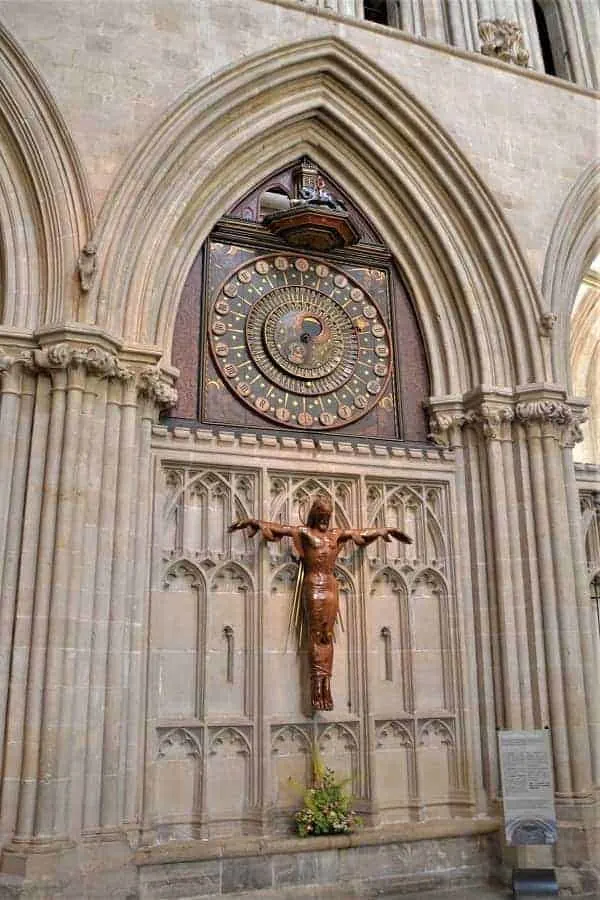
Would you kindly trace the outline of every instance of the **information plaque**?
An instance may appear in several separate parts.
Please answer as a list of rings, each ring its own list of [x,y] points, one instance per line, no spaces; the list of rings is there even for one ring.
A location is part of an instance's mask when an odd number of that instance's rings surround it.
[[[539,845],[555,843],[557,836],[549,732],[545,730],[530,731],[499,731],[500,765],[501,769],[506,841],[508,845]]]

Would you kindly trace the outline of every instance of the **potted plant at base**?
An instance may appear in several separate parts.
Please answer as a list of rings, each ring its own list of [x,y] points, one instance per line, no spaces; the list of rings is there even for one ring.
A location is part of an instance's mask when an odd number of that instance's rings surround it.
[[[352,808],[352,797],[344,789],[349,779],[337,780],[333,770],[325,766],[317,750],[314,750],[312,760],[312,785],[304,792],[302,809],[295,816],[297,831],[300,836],[347,834],[362,823]]]

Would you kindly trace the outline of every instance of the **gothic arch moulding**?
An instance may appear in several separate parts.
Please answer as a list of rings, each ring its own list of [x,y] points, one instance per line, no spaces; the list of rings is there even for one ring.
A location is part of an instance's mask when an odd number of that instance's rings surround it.
[[[82,167],[66,126],[51,95],[31,63],[4,27],[0,24],[0,216],[0,323],[19,330],[31,330],[51,322],[76,320],[79,314],[80,287],[76,276],[79,255],[92,230],[92,206]]]
[[[181,99],[129,158],[101,215],[97,235],[100,275],[89,299],[93,321],[131,343],[155,345],[168,363],[177,304],[186,276],[203,242],[219,217],[270,174],[306,154],[333,177],[369,217],[391,249],[408,282],[429,354],[433,395],[461,392],[478,385],[505,385],[547,380],[538,332],[539,301],[515,243],[496,205],[466,160],[434,120],[410,95],[371,61],[341,41],[327,38],[287,46],[256,56],[195,87]]]
[[[600,163],[595,162],[585,169],[574,184],[561,209],[553,230],[546,255],[542,287],[543,295],[550,310],[556,317],[553,339],[553,355],[554,377],[557,382],[572,387],[569,359],[569,349],[571,314],[582,279],[596,256],[600,253],[600,213],[598,203],[600,192]]]

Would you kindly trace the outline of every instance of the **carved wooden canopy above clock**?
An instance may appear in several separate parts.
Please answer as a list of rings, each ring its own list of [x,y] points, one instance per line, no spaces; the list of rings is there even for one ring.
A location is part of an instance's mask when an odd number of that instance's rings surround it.
[[[180,370],[179,403],[167,422],[317,433],[351,434],[382,439],[424,441],[426,437],[422,403],[429,395],[424,349],[412,307],[389,252],[370,224],[334,183],[305,159],[260,185],[219,222],[192,268],[186,282],[175,327],[173,361]],[[294,234],[292,245],[264,224],[274,221],[273,210],[300,209],[314,208],[315,191],[306,188],[306,174],[314,178],[324,206],[340,210],[357,241],[341,250],[314,250],[315,231],[307,238],[308,248],[302,246],[301,223]],[[317,233],[317,243],[330,237]]]

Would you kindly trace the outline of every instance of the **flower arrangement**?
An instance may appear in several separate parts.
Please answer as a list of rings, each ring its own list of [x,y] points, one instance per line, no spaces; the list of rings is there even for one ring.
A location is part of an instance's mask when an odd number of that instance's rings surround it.
[[[345,790],[348,779],[338,781],[333,770],[325,766],[315,749],[312,761],[312,786],[305,791],[303,799],[304,803],[303,808],[297,813],[295,818],[298,834],[303,837],[315,835],[347,834],[362,823],[352,808],[352,798]]]

